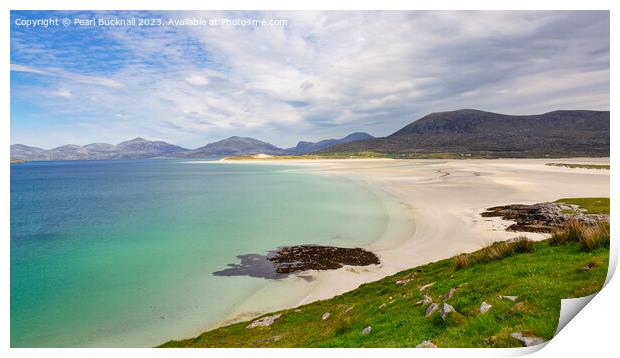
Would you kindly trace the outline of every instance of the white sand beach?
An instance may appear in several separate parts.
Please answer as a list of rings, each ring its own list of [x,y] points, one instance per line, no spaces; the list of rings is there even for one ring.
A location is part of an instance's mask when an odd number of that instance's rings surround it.
[[[572,197],[609,197],[610,185],[610,171],[605,169],[586,169],[546,166],[547,163],[609,164],[609,158],[576,158],[571,159],[413,160],[362,159],[358,160],[271,160],[251,161],[252,165],[258,163],[299,165],[299,169],[327,175],[341,175],[361,180],[387,195],[391,195],[410,208],[411,217],[394,219],[382,237],[368,248],[380,257],[381,265],[369,267],[346,267],[339,270],[303,273],[304,278],[298,276],[272,282],[236,308],[227,319],[217,325],[250,318],[266,312],[291,307],[334,296],[356,288],[363,283],[373,281],[408,268],[450,257],[460,253],[474,251],[492,242],[509,239],[521,235],[503,230],[511,223],[497,218],[484,218],[479,215],[486,208],[497,205],[520,203],[529,204]],[[527,237],[535,240],[544,239],[547,235],[527,233]],[[402,220],[410,220],[409,231],[402,231]]]

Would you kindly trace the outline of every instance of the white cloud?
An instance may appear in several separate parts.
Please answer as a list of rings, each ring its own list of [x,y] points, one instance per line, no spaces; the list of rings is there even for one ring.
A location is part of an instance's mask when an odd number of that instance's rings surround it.
[[[50,93],[52,94],[50,95],[58,97],[69,98],[73,97],[73,95],[70,90],[64,89],[59,89]]]
[[[60,68],[46,67],[48,68],[39,68],[31,66],[27,66],[18,64],[11,64],[11,71],[21,72],[25,72],[49,76],[59,77],[78,83],[90,85],[95,85],[116,88],[124,87],[123,86],[122,82],[108,78],[99,76],[85,75],[64,70]]]
[[[109,30],[108,36],[130,52],[129,61],[109,75],[81,74],[60,69],[62,64],[54,63],[55,67],[12,65],[11,70],[62,78],[67,91],[80,101],[80,107],[68,109],[52,102],[48,105],[56,111],[90,111],[94,113],[123,113],[123,117],[98,124],[119,135],[118,142],[131,134],[164,138],[190,147],[231,135],[251,135],[285,147],[301,139],[310,140],[340,136],[352,131],[369,131],[375,135],[386,135],[427,113],[462,108],[476,108],[507,113],[538,113],[577,105],[586,109],[609,109],[609,18],[605,13],[512,11],[496,12],[404,12],[386,11],[382,12],[293,12],[227,13],[215,12],[185,13],[171,12],[165,16],[248,17],[288,19],[288,27],[187,27],[172,29],[151,29],[147,32],[119,29]]]

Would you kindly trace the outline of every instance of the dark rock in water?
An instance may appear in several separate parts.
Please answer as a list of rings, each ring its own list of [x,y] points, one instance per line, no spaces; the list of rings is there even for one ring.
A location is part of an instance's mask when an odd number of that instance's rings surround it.
[[[373,253],[360,248],[343,248],[328,246],[306,245],[279,248],[272,256],[268,257],[268,260],[276,264],[278,273],[290,273],[299,271],[314,270],[328,270],[341,268],[345,265],[359,266],[363,266],[380,263],[378,257]]]
[[[547,202],[529,205],[521,204],[515,204],[488,208],[488,209],[480,215],[484,217],[500,217],[506,220],[514,220],[515,224],[510,225],[506,230],[515,231],[549,233],[561,228],[570,220],[577,220],[589,224],[594,224],[600,221],[608,220],[610,216],[602,214],[586,214],[585,210],[578,206],[572,204]]]
[[[237,255],[237,257],[241,262],[237,264],[228,264],[228,268],[219,271],[213,272],[213,275],[218,276],[245,276],[269,279],[278,279],[285,278],[287,275],[277,273],[275,264],[269,261],[267,255],[253,254]]]
[[[265,255],[255,254],[248,254],[236,256],[241,262],[237,264],[229,264],[228,268],[212,273],[216,276],[246,276],[270,279],[282,279],[292,273],[310,270],[329,270],[341,268],[345,265],[358,266],[365,266],[380,263],[378,257],[372,252],[359,248],[343,248],[330,246],[308,245],[282,247]]]

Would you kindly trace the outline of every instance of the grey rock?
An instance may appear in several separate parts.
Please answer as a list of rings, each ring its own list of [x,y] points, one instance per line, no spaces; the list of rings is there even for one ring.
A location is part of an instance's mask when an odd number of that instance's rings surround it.
[[[427,294],[424,294],[424,295],[423,299],[417,302],[416,301],[416,305],[421,305],[425,306],[432,303],[433,301],[431,297]]]
[[[431,316],[434,312],[438,310],[439,308],[438,304],[434,303],[431,303],[427,308],[426,310],[425,317],[427,317]]]
[[[545,340],[539,337],[533,336],[526,336],[521,332],[514,332],[510,334],[511,337],[520,341],[527,347],[541,344],[545,342]]]
[[[331,314],[330,312],[325,312],[322,316],[322,318],[321,316],[322,320],[326,320],[330,318]]]
[[[400,280],[396,281],[396,285],[405,285],[411,281],[411,279],[402,279],[404,280]]]
[[[445,320],[448,314],[452,312],[455,312],[455,310],[453,306],[447,303],[443,303],[440,314],[442,319]]]
[[[372,329],[372,327],[370,326],[368,326],[364,328],[361,332],[362,335],[367,335],[371,333]]]
[[[483,314],[489,311],[492,306],[492,305],[485,302],[482,302],[480,308],[480,313]]]
[[[419,289],[421,292],[424,291],[429,288],[436,284],[436,282],[432,282],[432,283],[427,284],[419,287]]]
[[[609,216],[604,214],[587,214],[584,209],[576,205],[563,203],[548,202],[529,205],[521,204],[515,204],[492,207],[480,214],[484,217],[500,217],[506,220],[511,220],[516,221],[505,230],[514,231],[519,231],[549,233],[554,231],[563,227],[571,220],[576,220],[588,225],[593,225],[600,221],[609,221]],[[511,240],[519,240],[517,238]]]
[[[448,299],[452,298],[456,291],[456,288],[451,288],[443,297],[443,301],[447,301]]]
[[[506,299],[512,301],[516,301],[518,298],[518,296],[511,296],[501,295],[497,297],[501,299]]]
[[[417,348],[438,348],[435,344],[430,341],[424,341],[422,342],[415,347]]]
[[[282,314],[275,314],[275,315],[263,317],[250,323],[250,324],[245,328],[250,329],[258,327],[267,327],[272,325],[275,321],[276,320],[282,316]]]

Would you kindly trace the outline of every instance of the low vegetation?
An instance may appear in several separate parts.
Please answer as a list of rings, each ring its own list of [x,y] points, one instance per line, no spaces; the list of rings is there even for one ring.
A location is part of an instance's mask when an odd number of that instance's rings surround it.
[[[573,168],[596,169],[605,169],[610,170],[610,165],[587,164],[565,163],[548,163],[545,165],[550,166],[562,167]]]
[[[563,198],[556,201],[559,202],[577,205],[586,210],[586,213],[591,214],[610,214],[610,198],[595,197],[597,198]]]

